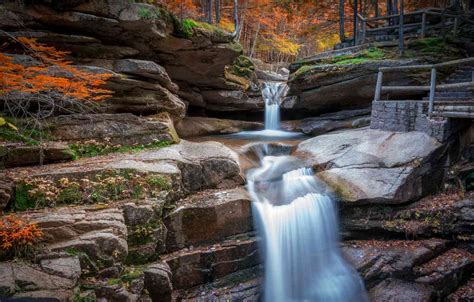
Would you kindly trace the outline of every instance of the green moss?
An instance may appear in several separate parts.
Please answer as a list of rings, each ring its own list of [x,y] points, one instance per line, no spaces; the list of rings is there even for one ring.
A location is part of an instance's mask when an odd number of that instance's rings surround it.
[[[16,211],[24,211],[28,209],[33,208],[36,206],[36,202],[30,198],[29,194],[29,190],[31,190],[33,186],[26,184],[22,183],[18,185],[17,186],[15,192],[15,198],[13,206],[13,210]]]
[[[437,37],[433,37],[431,38],[427,38],[414,41],[413,42],[409,44],[409,48],[417,51],[420,52],[425,55],[428,54],[438,54],[442,52],[443,52],[446,47],[446,43],[445,42],[442,38]]]
[[[152,20],[160,18],[161,14],[160,15],[160,10],[153,8],[144,7],[140,7],[138,10],[138,14],[141,19],[148,20]]]
[[[6,127],[0,127],[0,141],[17,142],[21,142],[25,143],[29,145],[38,145],[39,141],[19,131],[16,131],[10,128]]]
[[[292,77],[296,79],[297,78],[301,77],[302,75],[307,73],[309,71],[316,67],[316,65],[302,65],[297,71],[292,74]]]
[[[191,38],[195,33],[195,29],[201,29],[222,37],[226,36],[228,34],[224,30],[216,26],[204,22],[200,22],[192,19],[185,19],[180,22],[174,16],[173,21],[175,28],[175,34],[179,36],[187,38]]]
[[[339,61],[334,64],[338,65],[354,64],[358,64],[369,61],[369,59],[365,58],[351,58],[353,59],[348,59]]]
[[[146,182],[151,186],[163,190],[169,191],[171,188],[171,186],[166,178],[162,176],[158,175],[151,175],[146,178]]]
[[[236,42],[231,42],[226,44],[226,47],[236,52],[241,53],[243,52],[243,47],[240,43]]]
[[[74,153],[76,159],[86,157],[94,157],[102,155],[106,155],[112,153],[117,153],[136,152],[148,149],[157,148],[161,148],[169,146],[173,143],[172,142],[166,141],[157,141],[147,144],[138,145],[130,146],[113,146],[109,145],[89,144],[70,144],[69,147]]]
[[[238,76],[249,78],[255,71],[255,67],[253,62],[247,57],[243,55],[240,55],[240,56],[236,58],[231,66],[230,72]]]
[[[65,204],[72,204],[80,202],[82,199],[82,193],[78,185],[73,185],[71,186],[66,188],[61,191],[58,196],[58,203]]]

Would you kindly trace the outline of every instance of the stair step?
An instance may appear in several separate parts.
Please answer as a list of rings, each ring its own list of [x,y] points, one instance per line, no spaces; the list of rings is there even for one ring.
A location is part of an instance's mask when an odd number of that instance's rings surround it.
[[[474,94],[468,91],[441,91],[435,93],[435,98],[438,97],[472,97],[473,95]]]
[[[437,111],[456,112],[465,112],[474,113],[474,107],[472,104],[471,106],[467,105],[435,105],[435,107]]]
[[[442,117],[453,118],[474,118],[474,113],[464,112],[447,112],[443,111],[439,112],[440,111],[435,111],[434,110],[433,115]]]
[[[438,101],[466,101],[473,100],[473,98],[471,97],[435,97],[435,102]],[[423,100],[429,100],[429,97],[424,97]]]

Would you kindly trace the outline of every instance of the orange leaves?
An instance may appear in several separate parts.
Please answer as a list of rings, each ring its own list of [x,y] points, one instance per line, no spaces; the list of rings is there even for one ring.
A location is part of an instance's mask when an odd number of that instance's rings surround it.
[[[2,217],[0,221],[0,251],[7,252],[13,249],[16,250],[20,250],[28,247],[32,247],[36,243],[43,237],[43,234],[36,224],[25,221],[13,214]]]
[[[9,93],[20,92],[32,94],[41,93],[55,92],[59,93],[65,97],[81,101],[89,100],[92,101],[99,101],[110,96],[111,92],[101,88],[111,76],[110,74],[96,74],[81,70],[73,66],[71,62],[67,61],[65,57],[68,53],[63,51],[59,51],[52,47],[46,46],[37,42],[33,39],[21,37],[16,40],[23,45],[26,50],[25,53],[35,60],[33,66],[24,66],[18,63],[14,63],[14,58],[0,52],[0,95]]]

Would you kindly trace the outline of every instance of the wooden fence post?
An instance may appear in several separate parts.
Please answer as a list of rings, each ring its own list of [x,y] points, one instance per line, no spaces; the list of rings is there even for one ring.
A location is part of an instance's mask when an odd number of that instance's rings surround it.
[[[425,38],[426,32],[426,12],[423,12],[422,17],[422,23],[421,34],[421,38]]]
[[[404,0],[400,0],[400,4],[399,23],[399,40],[400,54],[403,55],[404,51]]]
[[[433,112],[434,106],[434,101],[436,89],[436,69],[434,66],[431,70],[431,81],[430,85],[429,104],[429,108],[428,112],[430,116]]]
[[[381,95],[382,84],[383,78],[383,72],[381,71],[379,71],[377,76],[376,89],[374,99],[374,101],[380,101]]]

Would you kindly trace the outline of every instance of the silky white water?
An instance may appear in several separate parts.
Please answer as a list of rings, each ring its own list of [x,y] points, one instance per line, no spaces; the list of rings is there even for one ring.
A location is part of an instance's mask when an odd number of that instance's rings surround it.
[[[335,203],[326,185],[317,179],[310,168],[301,167],[302,162],[292,156],[282,155],[278,156],[262,156],[260,167],[251,170],[247,173],[248,189],[253,201],[253,210],[257,228],[262,238],[261,251],[264,259],[265,271],[263,300],[269,302],[309,301],[336,302],[348,301],[352,302],[368,301],[363,282],[356,272],[342,257],[339,249],[338,222]]]
[[[287,84],[284,82],[265,82],[262,91],[262,96],[265,102],[265,130],[278,130],[280,127],[280,104],[282,100],[286,95],[288,88]]]

